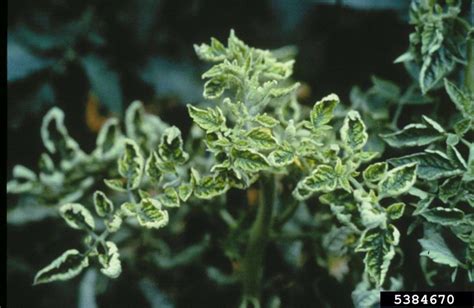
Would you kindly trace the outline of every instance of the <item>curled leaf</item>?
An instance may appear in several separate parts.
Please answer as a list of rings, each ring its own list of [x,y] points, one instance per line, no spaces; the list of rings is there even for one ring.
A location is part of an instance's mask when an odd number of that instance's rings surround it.
[[[76,276],[81,273],[81,271],[89,265],[88,257],[83,255],[75,249],[71,249],[66,251],[60,256],[56,259],[50,264],[41,270],[37,273],[34,279],[34,285],[56,281],[62,281],[70,279]]]
[[[64,219],[68,225],[75,229],[90,230],[95,229],[95,223],[93,217],[89,211],[89,210],[80,204],[76,203],[70,203],[64,205],[60,207],[60,214]]]

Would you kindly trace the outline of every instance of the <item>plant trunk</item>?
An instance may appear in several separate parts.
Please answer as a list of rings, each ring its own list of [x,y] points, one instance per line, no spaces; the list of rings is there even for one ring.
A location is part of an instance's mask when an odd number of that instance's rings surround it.
[[[275,200],[276,189],[274,176],[268,175],[263,175],[260,180],[259,200],[256,218],[252,226],[246,252],[242,264],[242,270],[241,275],[243,290],[243,304],[250,302],[255,306],[259,306],[263,273],[263,263],[266,245],[268,240],[269,232],[272,225],[272,211]]]

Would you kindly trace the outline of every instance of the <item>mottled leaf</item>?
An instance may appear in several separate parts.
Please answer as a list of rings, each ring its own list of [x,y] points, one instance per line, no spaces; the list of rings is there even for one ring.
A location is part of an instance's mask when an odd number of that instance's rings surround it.
[[[162,209],[162,207],[159,201],[151,198],[145,198],[140,201],[137,210],[137,217],[140,224],[141,225],[147,228],[153,228],[158,229],[163,227],[168,224],[169,219],[168,212]]]
[[[375,282],[377,286],[381,286],[385,279],[390,264],[395,254],[395,246],[398,245],[400,235],[398,230],[394,225],[389,225],[387,229],[371,229],[364,232],[356,249],[357,252],[365,252],[364,265],[365,263],[365,271]]]
[[[368,136],[365,125],[361,119],[360,114],[356,111],[349,111],[344,120],[343,125],[340,130],[341,138],[344,143],[349,150],[356,151],[362,149],[368,140]]]
[[[339,102],[339,97],[334,94],[330,94],[319,101],[315,104],[310,114],[310,119],[314,129],[317,129],[322,126],[328,124],[331,120],[333,116],[333,112],[335,108]]]
[[[384,178],[380,181],[378,186],[380,195],[387,196],[396,196],[406,192],[412,187],[416,180],[416,175],[417,165],[414,163],[411,164],[403,165],[395,168],[389,171]]]
[[[111,278],[115,279],[121,274],[122,270],[121,262],[120,262],[118,249],[115,243],[108,240],[105,244],[105,250],[103,254],[98,254],[98,259],[102,267],[100,271],[105,275]]]
[[[174,188],[170,187],[168,187],[163,190],[163,192],[158,195],[157,198],[163,206],[168,207],[179,207],[180,205],[180,200],[177,192]]]
[[[443,154],[439,152],[423,152],[421,153],[417,153],[397,158],[393,158],[388,160],[389,163],[395,166],[399,166],[412,163],[417,163],[417,177],[428,180],[434,180],[460,174],[464,172],[458,168]]]
[[[278,148],[278,149],[271,152],[268,158],[269,163],[273,166],[278,167],[283,167],[292,164],[294,160],[295,156],[295,155],[291,149],[282,147],[283,148]]]
[[[225,118],[221,110],[217,106],[215,109],[211,108],[203,109],[187,104],[188,110],[190,116],[197,125],[208,133],[215,132],[221,130],[225,127]]]
[[[279,124],[279,121],[273,117],[265,113],[264,114],[260,114],[255,117],[255,121],[261,125],[265,127],[271,128],[274,127]]]
[[[363,172],[363,177],[366,181],[373,182],[377,182],[383,178],[386,174],[388,170],[388,164],[385,162],[381,162],[379,163],[375,163],[368,166]]]
[[[118,170],[121,176],[122,176],[128,180],[128,184],[130,189],[135,189],[139,186],[143,172],[144,159],[137,144],[131,139],[126,139],[124,146],[124,152],[122,156],[118,161]]]
[[[188,159],[188,155],[183,149],[183,141],[181,135],[181,131],[175,126],[173,126],[165,129],[161,137],[161,141],[159,147],[158,152],[162,160],[176,163],[183,164]]]
[[[243,171],[250,172],[257,172],[264,169],[268,167],[269,165],[265,157],[261,154],[253,150],[240,150],[234,148],[232,151],[233,162],[233,166]]]
[[[254,148],[259,149],[271,149],[277,146],[277,142],[275,138],[272,134],[272,131],[268,128],[254,128],[247,133],[246,136],[250,141]]]
[[[81,271],[89,265],[88,258],[75,249],[71,249],[64,252],[61,256],[56,259],[50,264],[38,272],[35,277],[34,282],[35,285],[45,283],[56,281],[62,281],[70,279],[76,276],[81,273]]]
[[[61,206],[59,210],[61,215],[64,219],[68,225],[75,229],[89,230],[93,230],[95,227],[95,223],[93,217],[89,211],[89,210],[80,204],[76,203],[69,203]]]
[[[404,212],[405,206],[406,205],[402,202],[399,202],[392,204],[389,206],[386,209],[388,217],[393,220],[396,220],[402,217]]]

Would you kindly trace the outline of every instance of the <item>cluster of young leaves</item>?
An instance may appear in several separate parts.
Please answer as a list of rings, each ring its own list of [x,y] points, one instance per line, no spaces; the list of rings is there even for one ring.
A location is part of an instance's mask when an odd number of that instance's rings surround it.
[[[419,241],[423,249],[422,255],[437,263],[452,267],[455,271],[452,279],[455,279],[458,268],[466,269],[470,280],[474,280],[472,263],[474,250],[473,232],[474,228],[474,214],[472,209],[474,205],[474,146],[472,142],[467,140],[472,138],[474,109],[474,98],[468,89],[460,88],[446,78],[444,81],[445,89],[457,109],[459,116],[451,126],[441,124],[427,116],[423,116],[423,123],[409,124],[399,131],[381,136],[389,145],[396,148],[424,148],[424,150],[400,157],[389,159],[389,163],[394,166],[410,163],[418,164],[417,174],[418,180],[412,193],[420,199],[417,203],[412,204],[415,208],[413,214],[417,218],[415,223],[425,222],[425,237]],[[460,240],[463,246],[462,252],[457,256],[452,252],[441,235],[442,231],[450,233]]]
[[[41,155],[38,165],[38,173],[22,165],[15,166],[13,170],[13,179],[7,183],[7,193],[27,195],[34,196],[41,204],[54,205],[73,202],[81,198],[87,190],[93,186],[100,177],[115,172],[114,163],[122,151],[125,138],[136,140],[143,146],[152,147],[156,145],[162,132],[166,129],[167,125],[157,117],[146,113],[141,103],[136,101],[126,111],[125,134],[121,132],[119,121],[114,118],[109,119],[102,127],[97,137],[95,149],[90,154],[86,154],[79,145],[69,133],[64,123],[64,114],[59,108],[53,108],[44,116],[41,128],[41,136],[45,147],[47,151]]]
[[[243,43],[232,30],[226,47],[216,39],[212,39],[210,45],[204,44],[194,47],[199,58],[215,64],[202,76],[206,81],[203,94],[204,98],[216,101],[216,106],[203,108],[188,105],[189,115],[197,126],[204,130],[207,150],[213,154],[215,162],[210,169],[211,174],[201,177],[195,171],[193,178],[196,185],[195,196],[204,199],[208,199],[224,193],[231,187],[243,189],[248,187],[257,180],[260,171],[269,171],[289,165],[295,160],[295,150],[288,141],[294,136],[294,117],[300,113],[296,103],[295,94],[298,84],[284,84],[292,72],[293,61],[279,61],[269,51],[252,48]],[[272,115],[265,112],[266,110],[273,111]]]
[[[101,271],[109,277],[116,278],[120,274],[121,268],[118,249],[115,243],[106,239],[112,234],[118,231],[125,218],[133,225],[135,218],[139,225],[148,228],[161,228],[168,223],[168,213],[165,208],[180,207],[180,201],[188,198],[190,193],[187,185],[181,185],[186,172],[182,170],[188,158],[188,154],[184,151],[180,130],[173,126],[169,127],[156,116],[145,113],[142,103],[135,101],[127,110],[125,118],[125,134],[121,132],[117,119],[110,119],[104,125],[98,136],[96,149],[89,155],[80,150],[79,146],[69,135],[64,125],[64,114],[55,107],[43,118],[42,133],[45,148],[60,161],[55,165],[48,154],[43,154],[39,175],[23,166],[16,166],[13,173],[14,179],[7,183],[7,191],[11,193],[32,195],[48,204],[62,204],[59,209],[60,214],[71,228],[84,231],[86,251],[82,253],[75,249],[68,250],[37,274],[35,278],[35,284],[69,279],[77,275],[88,266],[90,257],[96,257],[102,267]],[[94,185],[99,185],[104,176],[113,178],[104,180],[106,186],[127,197],[113,196],[121,205],[117,207],[101,190],[95,191],[93,197],[97,220],[85,206],[75,202]],[[75,183],[84,176],[88,185],[79,186]],[[46,170],[43,161],[47,159]],[[153,195],[149,190],[153,186]],[[146,161],[144,155],[150,156]],[[114,162],[119,166],[116,170]]]
[[[340,138],[336,140],[332,139],[326,148],[322,143],[320,148],[325,150],[321,152],[313,149],[300,159],[315,165],[309,169],[311,173],[299,181],[293,193],[294,197],[299,200],[305,200],[317,193],[320,202],[329,206],[333,214],[342,226],[331,231],[334,241],[330,244],[337,246],[339,242],[352,238],[352,244],[356,244],[355,251],[365,253],[364,263],[365,271],[378,287],[384,282],[389,265],[395,254],[395,248],[399,242],[400,233],[392,222],[403,216],[405,204],[397,200],[398,196],[407,192],[416,180],[416,164],[410,163],[399,166],[390,170],[386,162],[367,164],[378,156],[378,152],[364,151],[368,138],[366,128],[358,112],[350,111],[346,116],[340,131]],[[310,134],[314,138],[321,134],[321,127],[328,124],[332,116],[332,111],[338,101],[326,98],[316,104],[310,115],[311,121],[305,127],[311,127]]]
[[[285,110],[294,105],[293,84],[277,91],[285,95],[272,99],[273,105],[266,102],[266,98],[277,92],[273,86],[279,83],[258,82],[269,69],[264,68],[260,71],[248,70],[254,58],[259,60],[260,51],[249,48],[235,38],[232,32],[227,49],[214,38],[210,44],[197,47],[198,55],[204,59],[219,63],[204,74],[203,78],[211,78],[206,84],[204,95],[212,99],[220,99],[222,109],[218,106],[207,110],[189,106],[191,116],[198,125],[207,132],[207,146],[219,162],[212,168],[221,177],[222,171],[233,172],[233,178],[251,178],[259,170],[295,175],[292,168],[307,176],[296,182],[293,197],[302,203],[317,192],[321,202],[330,206],[335,216],[344,226],[337,231],[355,237],[356,251],[365,253],[366,272],[378,286],[383,284],[390,262],[395,254],[394,250],[399,240],[399,232],[392,222],[402,216],[405,204],[396,200],[398,196],[408,191],[415,181],[416,164],[411,163],[389,170],[387,162],[366,165],[378,156],[379,152],[365,151],[368,139],[365,125],[357,111],[348,111],[340,130],[340,138],[336,138],[335,130],[330,124],[339,99],[336,95],[332,94],[317,102],[309,112],[309,120],[299,120],[306,110],[293,107],[292,119]],[[228,129],[223,114],[229,114],[228,118],[234,126]],[[272,118],[264,112],[270,108],[278,118]],[[245,158],[248,169],[239,162]],[[244,188],[255,180],[244,181]],[[362,172],[358,170],[363,164],[366,168]],[[384,204],[388,202],[388,206],[381,206],[382,199]],[[288,72],[279,76],[290,76]]]
[[[447,1],[445,7],[437,2],[439,1],[425,0],[416,0],[412,2],[410,10],[410,23],[414,25],[415,31],[410,36],[410,46],[408,51],[397,59],[396,62],[405,62],[411,72],[418,80],[421,91],[425,94],[431,90],[439,87],[442,83],[443,78],[447,77],[457,66],[466,64],[466,43],[474,34],[472,27],[469,23],[460,16],[462,1],[453,0]]]

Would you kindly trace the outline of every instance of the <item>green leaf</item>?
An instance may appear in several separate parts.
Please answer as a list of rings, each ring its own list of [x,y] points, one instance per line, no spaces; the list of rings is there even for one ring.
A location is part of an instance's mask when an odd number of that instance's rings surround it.
[[[419,82],[421,90],[425,94],[436,86],[437,86],[439,82],[453,70],[455,64],[453,60],[447,57],[446,57],[445,53],[440,52],[430,57],[426,58],[421,68],[419,76]]]
[[[458,209],[454,208],[449,208],[438,207],[426,210],[425,210],[420,213],[429,222],[445,226],[449,226],[458,225],[463,220],[464,216],[464,212]]]
[[[119,178],[121,179],[104,179],[104,184],[105,182],[106,186],[113,190],[122,192],[126,192],[127,190],[127,180],[125,179]]]
[[[474,143],[471,143],[469,151],[468,165],[467,172],[465,172],[463,176],[463,180],[466,182],[469,182],[474,180]]]
[[[395,254],[395,246],[398,245],[400,235],[398,230],[394,225],[389,225],[387,229],[371,229],[364,231],[359,244],[356,249],[357,252],[365,252],[364,265],[365,263],[365,271],[375,282],[377,286],[381,286],[385,279],[390,264]]]
[[[96,143],[96,150],[95,154],[103,160],[107,160],[115,158],[120,154],[121,144],[120,140],[122,136],[120,131],[118,119],[112,118],[106,121],[102,126],[97,138]]]
[[[322,126],[328,124],[331,120],[333,116],[333,112],[335,108],[339,102],[339,97],[335,94],[330,94],[319,101],[315,104],[310,114],[310,120],[314,128],[317,129]]]
[[[368,229],[379,228],[379,227],[383,229],[386,228],[387,220],[387,214],[379,209],[376,205],[370,202],[366,201],[362,201],[359,205],[359,210],[362,224]]]
[[[416,174],[417,166],[414,162],[410,164],[404,165],[395,168],[389,171],[386,175],[379,183],[378,187],[380,195],[387,196],[396,196],[406,192],[412,187],[416,180]]]
[[[401,91],[399,86],[392,82],[387,80],[385,80],[375,76],[371,76],[371,80],[374,86],[373,87],[373,91],[376,91],[377,95],[382,97],[386,99],[394,101],[398,99],[400,96]]]
[[[287,87],[283,87],[273,88],[269,91],[269,97],[273,99],[279,99],[281,100],[290,99],[291,96],[294,95],[297,90],[300,86],[300,84],[299,83],[295,83]]]
[[[395,220],[396,220],[402,217],[404,212],[405,206],[406,205],[402,202],[396,202],[398,203],[391,204],[387,209],[387,214],[390,219]]]
[[[94,200],[95,209],[97,213],[100,217],[104,217],[108,214],[111,214],[113,211],[113,205],[112,201],[110,201],[104,193],[100,191],[96,191],[93,196]]]
[[[310,196],[314,192],[328,192],[333,190],[336,188],[337,180],[336,174],[334,170],[331,166],[325,165],[319,165],[311,174],[300,181],[297,186],[293,192],[293,194],[298,200],[304,199]]]
[[[280,122],[276,119],[269,115],[265,113],[264,114],[260,114],[255,117],[255,121],[261,125],[265,127],[272,128],[279,124]]]
[[[120,214],[114,214],[113,216],[105,221],[105,223],[107,230],[111,233],[117,232],[120,228],[122,224],[123,220]]]
[[[265,128],[259,127],[260,128],[255,128],[249,131],[246,135],[246,136],[250,141],[253,147],[257,149],[272,149],[276,147],[277,146],[277,142],[275,138],[272,134],[272,132],[269,128]]]
[[[422,251],[419,256],[425,256],[431,259],[436,263],[447,265],[451,267],[458,267],[461,263],[454,255],[451,251],[442,237],[434,228],[425,228],[425,233],[423,238],[418,240],[422,247]]]
[[[463,114],[464,118],[469,119],[474,119],[474,95],[464,92],[460,89],[453,83],[446,79],[444,79],[444,83],[446,91],[455,105],[458,110]]]
[[[138,212],[138,205],[134,203],[130,202],[124,202],[120,207],[120,211],[119,213],[125,216],[131,217],[132,216],[136,216]]]
[[[183,141],[181,135],[181,131],[177,127],[173,126],[172,127],[166,128],[161,137],[161,141],[158,151],[161,159],[165,161],[173,162],[179,164],[185,163],[189,156],[186,152],[183,151]]]
[[[211,199],[226,192],[229,188],[228,183],[224,179],[220,177],[204,176],[199,181],[195,183],[194,194],[197,198],[204,199]]]
[[[149,228],[153,228],[158,229],[163,227],[168,224],[169,219],[168,212],[162,209],[162,207],[159,201],[151,198],[143,198],[140,202],[137,209],[137,217],[140,225]]]
[[[37,179],[37,177],[35,173],[30,169],[22,165],[15,165],[12,172],[13,177],[17,179],[21,179],[27,181],[36,181]]]
[[[125,119],[125,125],[127,136],[141,146],[145,146],[148,148],[153,148],[159,140],[161,133],[168,125],[163,122],[160,118],[155,115],[146,113],[142,102],[138,101],[134,101],[126,110]]]
[[[218,62],[222,61],[226,59],[227,53],[225,46],[219,41],[215,38],[211,38],[211,43],[210,45],[204,44],[198,45],[194,45],[194,49],[199,58],[202,60],[210,62]]]
[[[361,161],[362,162],[367,162],[371,161],[377,157],[380,156],[380,152],[368,151],[360,151],[362,152],[355,153],[354,156],[354,161],[357,160]]]
[[[170,187],[166,187],[163,192],[157,196],[157,197],[161,204],[165,206],[166,207],[178,207],[180,206],[180,202],[179,197],[177,192],[174,188]]]
[[[130,139],[126,139],[124,146],[124,152],[122,156],[118,161],[118,170],[121,176],[122,176],[128,180],[128,184],[130,189],[135,189],[139,186],[143,172],[144,159],[140,152],[138,145],[134,141]]]
[[[208,133],[219,131],[225,128],[225,118],[221,110],[217,106],[215,109],[211,108],[203,109],[187,104],[188,112],[190,116],[197,125]]]
[[[422,117],[425,123],[433,129],[439,133],[443,134],[446,133],[446,132],[442,126],[439,123],[425,115],[422,116]]]
[[[56,259],[50,264],[41,270],[37,273],[34,279],[34,285],[56,281],[62,281],[70,279],[76,276],[81,273],[81,271],[89,265],[88,257],[83,255],[75,249],[71,249],[64,252],[61,256]]]
[[[105,241],[105,252],[98,255],[98,259],[102,267],[100,271],[105,275],[113,279],[117,278],[121,274],[122,270],[121,262],[120,262],[118,249],[115,243],[110,241]]]
[[[204,88],[203,97],[210,100],[219,98],[224,92],[228,87],[228,85],[223,76],[220,76],[209,79],[204,85]],[[205,77],[204,74],[203,77]]]
[[[70,169],[79,160],[85,156],[76,141],[70,137],[64,123],[64,115],[63,111],[56,107],[53,107],[43,118],[41,129],[41,134],[43,142],[48,151],[53,154],[58,153],[62,160],[66,163],[67,169]]]
[[[233,167],[241,170],[247,172],[252,172],[254,173],[267,168],[269,165],[265,157],[261,154],[253,150],[241,150],[234,148],[231,153],[233,160]]]
[[[282,147],[271,152],[268,158],[270,165],[277,167],[283,167],[292,164],[295,158],[295,156],[292,150],[288,148]]]
[[[89,211],[89,210],[80,204],[76,203],[70,203],[61,206],[59,210],[61,215],[69,226],[75,229],[90,230],[95,229],[95,223],[93,217]]]
[[[334,170],[331,166],[325,165],[319,165],[311,174],[311,175],[305,178],[301,183],[307,188],[312,191],[330,191],[335,189],[336,183],[336,174]]]
[[[322,241],[323,246],[328,252],[332,256],[342,256],[346,255],[349,247],[348,247],[347,243],[351,241],[351,239],[354,235],[354,231],[350,228],[345,226],[339,227],[332,226],[330,231],[323,236],[323,243]]]
[[[380,163],[375,163],[368,166],[363,172],[363,177],[366,181],[373,182],[377,182],[381,180],[386,174],[388,170],[388,164],[385,162],[378,162]]]
[[[179,186],[178,191],[179,198],[183,201],[186,202],[192,194],[193,192],[193,185],[190,183],[183,183]]]
[[[161,166],[163,163],[156,152],[154,150],[150,155],[150,156],[146,164],[145,171],[146,175],[155,183],[159,183],[162,178],[163,174],[161,170]]]
[[[364,280],[357,284],[356,288],[352,293],[352,300],[355,308],[373,308],[379,306],[377,305],[380,301],[380,290],[377,288],[373,288],[371,284],[368,279],[364,279]]]
[[[349,150],[356,151],[362,149],[368,140],[368,136],[365,125],[361,119],[360,114],[356,111],[349,111],[344,120],[343,125],[340,130],[341,138],[344,143]]]
[[[394,166],[398,166],[406,164],[415,163],[418,165],[417,172],[417,176],[422,179],[431,180],[436,180],[441,178],[448,177],[455,175],[461,174],[464,172],[461,170],[456,168],[456,166],[448,159],[446,155],[437,151],[426,151],[428,152],[417,153],[397,158],[392,158],[387,161]]]
[[[336,191],[333,191],[319,196],[319,201],[323,204],[329,205],[332,213],[337,219],[341,223],[349,227],[356,232],[359,233],[360,231],[355,225],[352,221],[353,212],[354,212],[356,208],[354,199],[352,193]]]
[[[30,191],[34,188],[37,177],[35,173],[31,170],[21,165],[15,165],[13,169],[13,179],[7,183],[7,193],[13,193],[18,194],[25,193]]]
[[[459,177],[453,177],[446,180],[445,180],[439,188],[439,197],[442,201],[446,203],[451,198],[457,196],[460,191],[461,185],[461,178]]]
[[[474,120],[468,119],[461,119],[455,123],[453,127],[457,135],[461,136],[465,135],[468,131],[473,129],[474,125]]]
[[[64,125],[64,112],[60,109],[54,106],[43,118],[41,129],[41,135],[44,145],[50,153],[56,153],[58,149],[58,143],[63,141],[68,134],[66,127]]]
[[[399,131],[394,133],[382,135],[381,136],[385,142],[386,142],[392,147],[400,148],[405,147],[421,146],[428,145],[445,137],[439,133],[439,132],[424,124],[409,124]]]

